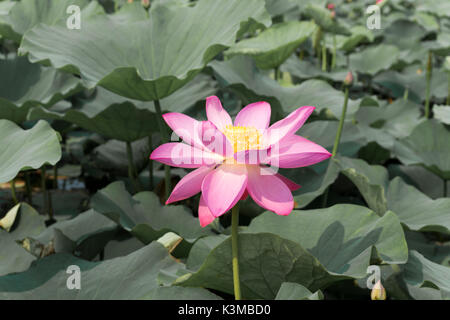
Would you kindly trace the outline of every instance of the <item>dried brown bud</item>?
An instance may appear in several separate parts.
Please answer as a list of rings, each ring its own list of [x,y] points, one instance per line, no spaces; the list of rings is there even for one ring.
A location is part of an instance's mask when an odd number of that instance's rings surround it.
[[[384,287],[382,285],[380,279],[374,286],[371,292],[371,300],[386,300],[386,291]]]

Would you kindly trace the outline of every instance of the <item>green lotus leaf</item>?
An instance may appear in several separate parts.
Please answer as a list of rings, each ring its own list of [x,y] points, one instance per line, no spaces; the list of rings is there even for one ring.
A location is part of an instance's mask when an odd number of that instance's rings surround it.
[[[425,194],[429,197],[433,199],[439,198],[443,196],[443,187],[444,185],[441,178],[430,171],[423,167],[418,165],[410,166],[392,164],[388,166],[389,173],[391,177],[399,176],[408,184],[412,185]]]
[[[90,155],[90,165],[100,170],[124,177],[128,176],[128,169],[129,163],[126,143],[118,140],[108,140],[107,142],[93,149]],[[137,171],[139,172],[147,166],[150,153],[148,142],[148,137],[131,143],[134,165]]]
[[[101,88],[97,88],[95,96],[89,100],[84,101],[78,106],[68,109],[57,106],[53,108],[48,108],[38,107],[31,110],[27,118],[31,120],[43,119],[64,120],[77,125],[87,130],[95,132],[107,137],[127,142],[132,142],[142,138],[147,137],[153,132],[158,132],[158,125],[153,102],[145,102],[127,99]],[[161,109],[174,112],[182,112],[199,100],[202,100],[215,92],[214,83],[209,77],[202,75],[198,75],[195,79],[172,95],[161,100]]]
[[[201,228],[197,218],[193,217],[189,210],[185,207],[180,205],[176,206],[162,206],[156,194],[149,192],[141,192],[132,197],[126,190],[123,182],[114,182],[105,188],[97,192],[91,200],[91,205],[94,210],[107,216],[144,243],[148,243],[160,237],[170,231],[175,232],[190,243],[201,237],[213,234],[211,227]]]
[[[16,216],[11,230],[8,232],[1,228],[0,229],[0,240],[1,244],[0,249],[0,276],[1,276],[11,273],[25,271],[35,259],[35,257],[26,251],[21,245],[16,242],[28,237],[36,236],[42,232],[45,228],[44,220],[32,207],[25,203],[21,203]]]
[[[325,192],[331,184],[335,182],[339,175],[339,170],[334,161],[330,161],[326,171],[322,172],[317,172],[316,170],[309,168],[300,168],[284,174],[298,183],[302,186],[298,191],[294,192],[294,199],[296,203],[296,208],[303,208]]]
[[[347,36],[339,35],[332,35],[326,34],[326,40],[327,45],[331,50],[333,41],[332,37],[336,37],[336,48],[343,51],[348,52],[352,51],[360,44],[374,41],[374,35],[372,31],[368,29],[364,26],[357,25],[350,29],[351,35]]]
[[[28,130],[24,130],[9,120],[0,120],[0,144],[3,148],[0,158],[0,183],[9,181],[15,177],[22,169],[29,168],[36,169],[47,163],[54,165],[61,159],[61,147],[59,141],[59,134],[53,130],[48,123],[44,121],[40,121],[32,128]]]
[[[406,184],[401,178],[397,177],[390,182],[387,194],[387,198],[388,208],[396,213],[401,221],[411,230],[424,231],[436,231],[444,233],[450,233],[450,198],[442,198],[433,200],[418,190],[413,186]]]
[[[365,107],[359,109],[356,115],[356,120],[367,125],[376,125],[377,128],[381,128],[385,132],[397,138],[403,138],[409,136],[412,131],[423,119],[420,110],[420,106],[410,100],[398,99],[394,102],[380,107]]]
[[[117,225],[109,219],[93,210],[89,210],[71,219],[59,221],[48,228],[40,234],[34,237],[26,237],[30,242],[36,246],[37,251],[33,251],[31,247],[29,251],[36,255],[42,256],[42,250],[47,247],[52,247],[55,253],[64,252],[74,254],[78,257],[88,260],[95,258],[103,249],[108,241],[110,241],[116,233]]]
[[[450,125],[450,106],[444,106],[434,105],[433,108],[434,117],[442,123],[448,125]]]
[[[396,63],[400,52],[398,48],[392,45],[380,44],[380,45],[369,47],[359,52],[350,55],[350,65],[353,70],[366,74],[375,75],[381,71],[389,69],[392,65]]]
[[[318,112],[329,110],[334,117],[339,118],[341,114],[344,101],[344,93],[335,89],[326,82],[319,80],[312,80],[306,81],[301,84],[290,87],[284,87],[280,85],[274,80],[263,74],[256,68],[249,57],[241,56],[236,56],[231,59],[224,61],[214,61],[209,64],[214,70],[220,82],[225,86],[229,86],[244,96],[255,96],[251,99],[256,101],[261,100],[269,101],[272,105],[272,114],[278,108],[282,109],[285,114],[291,112],[299,107],[306,105],[315,106]],[[347,114],[349,117],[356,112],[361,101],[349,99]]]
[[[289,216],[283,217],[270,212],[266,212],[253,220],[245,232],[270,232],[298,243],[316,257],[328,271],[336,274],[352,276],[356,278],[366,276],[366,268],[370,263],[371,247],[376,247],[378,257],[382,263],[395,264],[407,262],[407,246],[399,219],[393,212],[387,212],[382,218],[366,207],[347,204],[339,204],[325,209],[304,210],[294,211]]]
[[[323,300],[323,295],[320,290],[314,293],[310,292],[308,289],[301,285],[296,283],[285,282],[281,286],[274,300]]]
[[[315,257],[300,245],[294,242],[270,233],[259,233],[255,234],[241,233],[239,237],[240,257],[239,261],[241,290],[243,299],[274,299],[283,282],[291,282],[298,283],[314,291],[333,282],[347,277],[340,275],[330,275]],[[202,287],[209,288],[232,294],[233,288],[231,237],[228,237],[211,251],[197,272],[185,274],[176,280],[175,284],[185,287]]]
[[[447,56],[445,59],[444,65],[444,69],[448,72],[450,72],[450,56]]]
[[[440,27],[439,28],[439,23],[437,19],[433,15],[425,13],[426,12],[415,12],[413,17],[412,18],[413,21],[416,22],[428,31],[430,32],[434,31],[438,31]]]
[[[320,7],[316,5],[309,4],[304,8],[303,13],[307,16],[314,20],[316,24],[318,24],[324,31],[333,33],[337,34],[350,35],[351,31],[344,25],[338,22],[331,17],[331,12],[327,9]]]
[[[369,207],[379,215],[383,215],[389,210],[393,211],[397,215],[401,222],[407,226],[410,230],[423,231],[434,231],[446,233],[450,233],[450,200],[444,198],[433,200],[413,186],[406,184],[399,176],[389,182],[388,172],[384,167],[376,165],[369,165],[364,161],[360,159],[352,159],[344,157],[337,157],[336,162],[342,173],[348,177],[356,186],[365,200]]]
[[[389,45],[393,45],[400,49],[410,48],[420,41],[427,33],[423,27],[415,22],[404,19],[399,19],[394,22],[388,27],[384,31],[384,43]]]
[[[47,0],[25,0],[17,2],[5,1],[4,6],[11,6],[8,11],[0,12],[0,33],[5,37],[13,40],[19,44],[24,33],[40,23],[48,25],[52,25],[62,19],[67,20],[71,15],[67,12],[68,7],[72,5],[78,6],[81,10],[81,20],[89,16],[103,12],[101,6],[96,1],[90,2],[87,0],[61,0],[57,1]]]
[[[31,61],[49,62],[55,67],[79,73],[85,85],[90,88],[99,85],[115,93],[128,98],[146,101],[161,99],[171,94],[191,80],[204,66],[226,47],[233,44],[242,24],[250,19],[254,21],[264,21],[266,13],[263,0],[251,0],[244,2],[236,0],[199,0],[194,7],[185,7],[156,5],[145,19],[136,13],[119,16],[121,12],[111,15],[98,15],[83,20],[83,27],[79,30],[70,30],[62,23],[51,26],[41,24],[26,33],[21,44],[20,54],[28,54]],[[56,40],[59,46],[53,46]],[[127,5],[121,10],[128,10]]]
[[[422,165],[443,179],[450,180],[450,145],[448,142],[450,138],[450,133],[444,125],[435,120],[428,120],[419,124],[412,132],[410,136],[396,142],[393,151],[400,161],[407,165],[413,165],[418,164]]]
[[[338,82],[343,82],[348,72],[347,68],[341,68],[335,69],[329,72],[325,72],[321,70],[318,66],[311,63],[305,60],[301,60],[294,56],[290,57],[292,58],[287,59],[285,63],[280,67],[281,71],[288,72],[298,78],[303,79],[319,78],[328,80],[332,80]]]
[[[417,9],[418,11],[427,12],[431,13],[439,17],[448,17],[448,12],[450,12],[450,4],[448,1],[444,0],[423,0],[417,5]]]
[[[39,105],[45,105],[50,106],[62,99],[75,93],[81,89],[79,80],[71,75],[63,73],[54,69],[41,66],[37,64],[31,64],[25,57],[15,57],[14,55],[10,58],[0,59],[0,71],[2,75],[0,79],[0,119],[7,119],[17,123],[21,123],[26,120],[27,112],[33,107]]]
[[[240,277],[242,294],[245,299],[274,299],[283,282],[294,282],[314,291],[341,279],[352,278],[362,278],[366,276],[366,269],[370,262],[372,248],[376,247],[381,261],[388,263],[405,263],[407,256],[407,249],[401,226],[396,216],[390,212],[381,218],[367,208],[354,205],[339,205],[326,209],[303,211],[295,211],[288,217],[277,216],[271,212],[267,212],[254,219],[246,231],[241,232],[239,239],[241,253],[240,258]],[[176,284],[184,286],[201,286],[229,293],[233,293],[231,258],[231,239],[227,238],[211,250],[198,270],[177,279]],[[191,252],[197,247],[196,243]]]
[[[387,202],[385,192],[388,182],[388,175],[387,171],[383,166],[375,165],[372,166],[367,164],[364,160],[358,159],[354,159],[343,157],[338,157],[336,160],[338,166],[343,174],[349,178],[355,185],[361,193],[370,208],[374,210],[379,215],[383,215],[387,210]]]
[[[403,276],[405,282],[412,286],[417,287],[437,288],[440,291],[442,299],[450,300],[450,267],[442,266],[427,259],[417,251],[411,250],[409,253],[408,261],[404,267]]]
[[[390,90],[393,96],[397,98],[403,97],[406,89],[408,89],[409,95],[409,99],[421,105],[421,101],[425,101],[426,93],[426,73],[423,67],[419,65],[413,65],[405,68],[401,73],[391,70],[382,72],[374,77],[374,82]],[[448,73],[441,69],[434,69],[431,80],[431,98],[446,99],[448,92],[448,87],[447,83]]]
[[[220,298],[204,289],[196,288],[179,288],[161,287],[158,278],[160,272],[164,270],[179,271],[184,269],[184,265],[175,261],[163,246],[156,242],[128,255],[101,262],[92,262],[80,259],[64,253],[57,254],[38,260],[28,271],[0,277],[0,298],[5,299],[28,299],[32,298],[66,300],[80,299],[85,300],[100,299],[104,300],[115,299],[121,300],[126,299],[166,299],[170,297],[174,299],[218,299]],[[68,290],[67,284],[69,275],[66,271],[68,267],[74,265],[80,267],[81,290]]]
[[[450,265],[450,242],[441,243],[437,241],[430,240],[421,232],[406,231],[405,234],[408,245],[408,249],[417,251],[425,257],[425,258],[442,265]]]
[[[266,0],[266,8],[268,12],[271,16],[277,16],[286,13],[291,10],[293,10],[296,6],[296,5],[295,1],[289,0]]]
[[[230,56],[242,54],[252,56],[255,61],[257,66],[262,69],[269,69],[277,67],[283,63],[295,50],[298,46],[311,36],[316,28],[315,24],[312,22],[289,21],[287,22],[276,24],[265,30],[253,38],[245,39],[237,43],[228,49],[225,54]]]

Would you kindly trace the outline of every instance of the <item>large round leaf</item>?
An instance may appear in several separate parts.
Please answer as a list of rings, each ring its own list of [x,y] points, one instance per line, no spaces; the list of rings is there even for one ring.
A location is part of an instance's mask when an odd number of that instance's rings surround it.
[[[450,198],[444,198],[433,200],[412,186],[405,184],[401,178],[397,177],[390,182],[387,194],[387,198],[388,208],[396,212],[402,222],[407,225],[409,229],[421,231],[434,231],[450,233]]]
[[[70,15],[66,12],[69,6],[74,5],[83,9],[81,19],[85,18],[90,15],[103,12],[101,6],[95,1],[90,2],[87,0],[60,0],[56,1],[50,0],[24,0],[17,2],[5,1],[6,4],[13,3],[8,11],[3,14],[0,12],[0,34],[19,43],[24,33],[39,23],[50,25],[54,24],[59,20],[63,18],[67,19]]]
[[[9,232],[1,228],[0,229],[0,276],[1,276],[11,273],[25,271],[35,259],[35,257],[29,253],[16,242],[22,240],[27,237],[33,237],[39,235],[45,228],[44,219],[31,207],[27,203],[22,203],[17,207],[13,208],[8,214],[9,215],[14,214],[13,210],[17,211],[14,217],[10,216],[12,225]]]
[[[335,89],[326,82],[321,80],[310,80],[291,87],[284,87],[280,85],[275,81],[257,70],[250,58],[243,56],[237,56],[224,62],[214,61],[209,64],[214,70],[217,75],[224,84],[231,87],[245,96],[250,96],[249,91],[258,96],[253,99],[268,99],[271,103],[273,102],[272,108],[280,107],[284,113],[289,113],[301,106],[315,106],[318,112],[329,110],[335,118],[339,118],[341,114],[344,101],[344,93]],[[349,99],[347,113],[349,117],[356,112],[359,107],[360,100],[355,100]]]
[[[269,69],[277,67],[283,63],[295,50],[300,44],[310,37],[316,28],[315,24],[311,22],[290,21],[274,25],[265,30],[255,37],[243,40],[234,45],[224,53],[231,56],[238,54],[250,55],[254,58],[257,66],[263,69]]]
[[[337,34],[350,35],[351,33],[349,29],[344,25],[336,21],[336,19],[331,16],[331,11],[322,7],[315,5],[310,4],[304,8],[303,13],[314,20],[323,30],[333,33]]]
[[[350,55],[350,68],[361,73],[367,74],[374,75],[383,70],[389,69],[393,64],[397,62],[398,57],[399,53],[399,49],[393,45],[382,44],[367,48],[357,53]]]
[[[419,164],[425,166],[426,168],[444,179],[450,180],[450,131],[442,124],[435,120],[429,120],[421,123],[414,129],[410,136],[403,139],[395,144],[394,152],[401,162],[407,165]]]
[[[393,211],[399,218],[401,222],[407,226],[410,230],[423,231],[435,231],[449,233],[450,227],[450,200],[445,198],[433,200],[421,192],[413,186],[406,184],[399,176],[389,182],[388,177],[388,172],[384,167],[376,165],[369,165],[364,161],[360,159],[353,159],[339,156],[336,160],[336,164],[344,175],[346,175],[356,186],[370,208],[374,210],[377,214],[382,215],[388,210]]]
[[[167,232],[172,231],[178,234],[187,241],[192,243],[200,237],[211,235],[212,231],[210,227],[201,228],[198,219],[193,217],[187,208],[183,206],[162,206],[158,197],[154,193],[148,192],[142,192],[137,194],[133,197],[127,192],[122,182],[115,182],[100,191],[91,199],[91,205],[96,211],[105,215],[113,220],[126,230],[129,231],[144,243],[148,243],[158,238]]]
[[[410,285],[417,287],[429,287],[433,288],[437,287],[440,291],[442,299],[450,300],[450,267],[442,266],[427,259],[417,251],[411,250],[409,253],[408,263],[404,266],[403,275],[404,280]]]
[[[51,68],[43,67],[38,64],[31,64],[26,58],[11,56],[11,58],[4,59],[0,59],[0,73],[3,75],[0,78],[0,119],[7,119],[19,123],[25,121],[27,114],[31,107],[39,105],[51,105],[64,98],[71,95],[81,89],[79,80],[71,75],[56,70]]]
[[[99,87],[94,97],[88,100],[81,102],[81,104],[68,109],[57,106],[53,108],[46,108],[40,107],[32,109],[27,118],[31,120],[44,119],[53,119],[64,120],[77,125],[87,130],[92,131],[113,139],[127,142],[131,142],[148,136],[153,132],[158,131],[158,126],[155,109],[153,103],[127,99],[104,89]],[[199,100],[201,100],[214,93],[214,82],[208,77],[203,75],[199,75],[191,82],[170,96],[162,99],[161,106],[163,110],[178,112],[182,112]]]
[[[401,225],[395,215],[390,212],[381,218],[367,208],[351,205],[339,205],[327,209],[306,211],[294,211],[287,217],[278,216],[271,212],[267,212],[254,219],[247,230],[239,235],[240,255],[240,278],[243,297],[247,299],[274,299],[283,282],[292,282],[300,284],[312,291],[325,287],[331,283],[346,278],[362,278],[366,276],[366,269],[370,262],[372,247],[376,247],[380,260],[386,263],[404,263],[407,258],[407,249]],[[229,293],[233,292],[232,279],[231,238],[227,238],[210,251],[202,265],[197,271],[179,278],[176,283],[186,286],[202,286],[215,289]],[[196,249],[197,243],[192,250]]]
[[[0,144],[2,147],[2,151],[0,155],[0,183],[9,181],[15,177],[21,169],[30,168],[36,169],[47,163],[54,165],[61,159],[61,148],[58,134],[52,129],[48,123],[44,121],[40,121],[31,129],[27,130],[23,130],[14,123],[8,120],[0,120]]]
[[[160,287],[159,274],[165,270],[173,272],[184,269],[184,265],[175,261],[163,246],[155,242],[127,256],[113,259],[102,262],[92,262],[80,259],[67,254],[55,254],[40,260],[36,263],[26,272],[0,277],[0,298],[5,299],[56,299],[60,300],[77,299],[87,300],[100,299],[166,299],[170,298],[175,299],[218,299],[217,296],[203,289]],[[74,265],[80,268],[81,289],[69,290],[67,284],[69,275],[66,271],[68,267]]]
[[[242,23],[251,19],[259,21],[265,20],[264,0],[249,0],[244,2],[236,0],[199,0],[194,7],[185,7],[156,5],[150,12],[148,18],[142,18],[141,14],[133,13],[117,17],[120,13],[113,15],[99,15],[83,20],[83,27],[79,30],[69,30],[63,22],[53,26],[39,25],[25,34],[20,49],[21,54],[29,53],[30,61],[48,61],[57,68],[65,68],[79,73],[87,86],[92,87],[98,84],[111,91],[129,98],[147,101],[164,98],[183,86],[189,81],[212,59],[227,46],[233,44]]]

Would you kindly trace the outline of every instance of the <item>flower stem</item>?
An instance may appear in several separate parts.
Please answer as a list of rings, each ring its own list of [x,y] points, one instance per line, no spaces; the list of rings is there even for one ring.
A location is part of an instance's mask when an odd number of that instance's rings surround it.
[[[447,107],[448,106],[450,106],[450,71],[448,74],[448,94],[446,102]]]
[[[432,67],[432,53],[433,52],[429,51],[428,56],[427,68],[426,73],[426,92],[425,111],[425,118],[429,118],[430,116],[430,95],[431,87]]]
[[[239,275],[239,266],[238,243],[238,237],[239,215],[239,202],[232,208],[232,256],[233,278],[234,288],[235,300],[241,300],[240,282]]]
[[[337,47],[336,40],[336,36],[333,32],[333,49],[332,56],[331,69],[333,70],[336,66],[336,61]]]
[[[49,218],[49,220],[53,220],[53,213],[52,206],[50,202],[50,197],[51,197],[46,187],[46,169],[44,164],[41,169],[41,186],[43,197],[44,208],[44,212],[48,214]]]
[[[167,130],[163,121],[161,107],[159,99],[154,101],[155,108],[157,115],[157,119],[159,127],[159,128],[163,142],[165,143],[169,141]],[[165,173],[165,200],[169,197],[171,189],[171,179],[170,168],[168,165],[164,165]]]
[[[325,72],[327,71],[327,52],[326,48],[325,43],[323,43],[322,46],[322,71]],[[322,41],[324,42],[324,40]]]
[[[153,166],[153,160],[149,159],[149,186],[150,190],[153,190],[154,186]],[[150,153],[152,149],[152,137],[151,134],[148,138],[148,142]]]
[[[58,173],[58,169],[56,165],[53,168],[53,174],[54,178],[53,183],[53,189],[58,189],[58,179],[57,181]]]
[[[274,80],[278,81],[279,79],[279,68],[278,66],[274,68]]]
[[[345,93],[344,104],[341,117],[339,123],[338,129],[335,140],[332,152],[332,157],[336,157],[335,156],[337,152],[341,137],[345,118],[347,109],[349,94],[349,89],[347,85],[345,88]]]
[[[407,88],[406,86],[404,93],[404,97],[403,98],[406,102],[408,100],[409,90],[408,86]]]
[[[31,183],[30,174],[29,172],[25,172],[25,176],[26,190],[28,201],[29,199],[29,204],[32,205],[32,187]]]
[[[129,177],[134,186],[136,192],[142,191],[141,190],[138,175],[137,170],[134,164],[133,153],[132,146],[130,142],[126,142],[127,151],[128,163],[128,171]]]
[[[12,179],[10,183],[11,191],[12,198],[14,202],[14,204],[17,204],[18,202],[16,192],[15,179]]]
[[[344,104],[341,117],[339,122],[338,129],[335,140],[332,152],[332,156],[330,160],[331,161],[336,155],[340,141],[342,133],[344,122],[346,115],[347,108],[349,95],[349,88],[347,85],[345,88],[345,93]],[[331,187],[328,187],[325,191],[323,198],[322,207],[326,207],[328,200],[329,188]]]
[[[445,179],[443,179],[443,184],[444,182],[443,187],[443,194],[444,198],[447,197],[447,182],[449,182]]]

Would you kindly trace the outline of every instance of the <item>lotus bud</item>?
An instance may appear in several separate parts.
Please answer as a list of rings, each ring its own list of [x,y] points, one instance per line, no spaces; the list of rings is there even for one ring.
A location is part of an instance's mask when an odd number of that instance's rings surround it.
[[[146,8],[148,8],[150,5],[150,0],[141,0],[141,4]]]
[[[335,8],[335,5],[333,3],[329,3],[327,6],[327,9],[332,10],[336,9]]]
[[[387,2],[387,0],[376,0],[376,3],[374,3],[380,7],[384,6]]]
[[[371,292],[371,300],[386,300],[386,291],[384,287],[382,285],[380,279],[374,286]]]
[[[351,86],[353,83],[353,75],[351,71],[349,71],[346,76],[344,80],[344,85],[347,86]]]
[[[133,0],[129,0],[126,2],[130,3],[133,3]]]
[[[334,19],[336,15],[336,12],[335,11],[331,11],[331,14],[330,15],[332,19]]]

